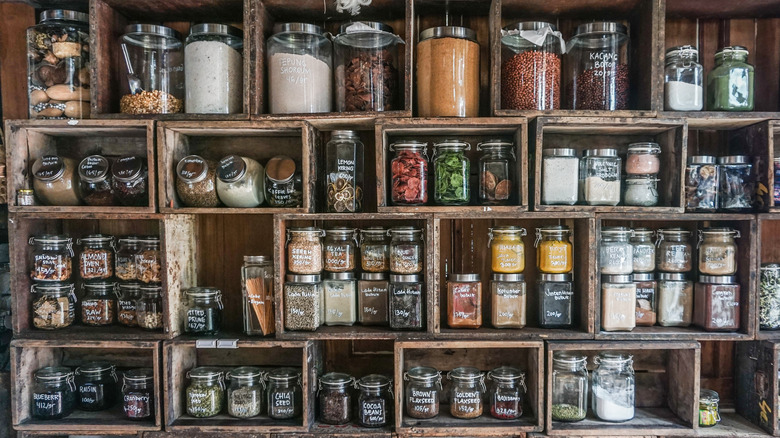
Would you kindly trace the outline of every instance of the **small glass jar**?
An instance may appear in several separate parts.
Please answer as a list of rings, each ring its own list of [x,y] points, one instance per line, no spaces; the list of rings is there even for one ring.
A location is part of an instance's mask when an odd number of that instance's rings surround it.
[[[625,169],[627,175],[655,175],[659,173],[660,169],[660,162],[661,148],[658,143],[650,142],[643,142],[639,143],[632,143],[628,145]]]
[[[136,306],[137,301],[141,296],[140,283],[134,282],[118,283],[117,300],[117,320],[120,325],[131,327],[135,327],[139,324],[137,323]]]
[[[260,206],[263,202],[265,193],[264,180],[265,171],[262,165],[254,159],[237,155],[228,155],[219,161],[216,171],[216,189],[220,200],[225,206],[233,208],[252,208]]]
[[[325,147],[325,195],[327,203],[327,212],[334,212],[338,213],[349,212],[362,212],[363,206],[364,164],[364,145],[356,131],[346,130],[332,131],[330,140]]]
[[[490,412],[493,417],[504,420],[515,420],[522,417],[524,395],[527,390],[525,383],[525,373],[516,368],[507,366],[503,366],[494,369],[487,373],[487,379],[492,382],[488,390],[488,400],[490,408]]]
[[[79,409],[87,411],[102,411],[111,408],[117,400],[119,391],[115,365],[107,362],[89,362],[78,367],[75,372],[75,381],[78,392],[78,403]]]
[[[268,384],[267,393],[267,405],[268,409],[267,414],[269,418],[276,420],[287,420],[296,418],[300,416],[302,412],[303,400],[303,395],[300,372],[293,368],[279,368],[271,371],[265,376]]]
[[[633,247],[629,240],[633,235],[633,230],[626,227],[604,227],[601,231],[601,240],[599,243],[599,265],[601,274],[616,275],[624,275],[633,273]]]
[[[567,56],[568,74],[568,82],[571,91],[569,97],[570,109],[581,110],[624,110],[629,108],[630,91],[629,44],[628,28],[624,25],[616,22],[592,22],[579,25],[574,35],[568,44]]]
[[[79,195],[86,205],[93,206],[109,206],[117,204],[117,200],[113,191],[110,169],[110,161],[101,155],[92,155],[83,159],[79,164],[78,170],[79,178]]]
[[[187,303],[185,309],[185,316],[184,333],[200,335],[214,335],[218,333],[221,328],[223,304],[222,301],[222,293],[219,289],[208,287],[191,287],[184,292],[187,297]]]
[[[288,275],[284,284],[284,325],[287,330],[305,330],[314,331],[322,324],[324,309],[324,294],[320,274],[313,275]]]
[[[699,58],[698,49],[690,45],[671,47],[666,52],[665,59],[664,82],[665,110],[670,111],[700,111],[703,107],[703,66],[698,62]]]
[[[571,274],[540,274],[537,281],[537,295],[539,327],[544,328],[567,328],[572,326],[573,322],[573,298],[574,292],[572,278]]]
[[[450,413],[454,418],[463,419],[473,419],[481,416],[483,412],[483,404],[486,392],[484,380],[484,374],[479,369],[471,367],[457,367],[447,374],[448,379],[452,382],[450,387],[449,398]]]
[[[488,239],[488,245],[491,250],[491,266],[493,272],[510,274],[515,273],[523,273],[525,266],[525,247],[522,239],[527,233],[525,228],[514,226],[501,226],[489,228]]]
[[[325,230],[324,249],[324,270],[328,272],[345,272],[355,270],[355,262],[357,250],[357,238],[356,230],[352,228],[340,227],[337,227]]]
[[[479,179],[479,202],[483,205],[508,205],[515,197],[514,191],[517,182],[515,177],[517,165],[512,142],[500,140],[491,140],[477,144],[477,151],[483,151],[478,163]]]
[[[602,293],[601,300],[602,307],[601,320],[601,328],[605,331],[630,331],[634,329],[636,325],[635,315],[636,311],[636,285],[633,281],[632,275],[602,275],[601,282],[601,289]]]
[[[186,92],[185,107],[186,113],[207,114],[234,114],[243,112],[243,64],[242,58],[243,44],[243,33],[240,29],[224,24],[202,23],[191,26],[184,50],[185,88]]]
[[[479,274],[459,274],[451,273],[448,275],[447,288],[447,322],[449,327],[454,328],[479,328],[482,324],[482,286]]]
[[[654,175],[634,175],[625,178],[624,204],[628,206],[641,206],[646,207],[657,206],[659,202],[658,183],[659,179]]]
[[[322,238],[326,234],[323,230],[313,227],[306,227],[304,228],[291,228],[287,230],[287,271],[291,273],[300,274],[319,274],[323,268],[323,247]]]
[[[719,210],[731,212],[751,212],[753,207],[755,194],[755,180],[752,169],[751,157],[742,155],[736,155],[734,156],[726,156],[718,158],[719,179]]]
[[[712,156],[692,156],[688,158],[685,173],[685,203],[686,211],[703,212],[715,212],[719,205],[719,168],[716,162],[716,157]]]
[[[421,275],[414,275],[390,274],[389,297],[389,311],[390,315],[389,324],[391,329],[398,330],[423,330],[425,326],[425,320],[426,318],[425,307],[424,284]]]
[[[572,270],[573,262],[573,246],[570,240],[571,232],[568,226],[550,226],[536,229],[536,239],[535,243],[537,258],[537,268],[540,273],[559,274],[568,273]]]
[[[657,299],[658,285],[656,279],[655,274],[651,273],[634,273],[633,276],[634,283],[636,284],[636,314],[635,316],[636,326],[652,326],[656,324],[657,320]]]
[[[620,203],[621,195],[621,159],[618,155],[617,149],[590,149],[586,150],[580,162],[579,177],[580,194],[579,199],[588,205],[597,206],[615,206]]]
[[[264,374],[260,368],[246,366],[233,369],[226,374],[226,379],[230,381],[230,385],[227,390],[227,414],[233,417],[245,419],[254,417],[259,415],[264,411],[265,387]]]
[[[759,319],[760,329],[765,330],[776,330],[780,329],[780,264],[768,263],[763,263],[760,268],[759,308]]]
[[[666,327],[685,327],[690,326],[692,322],[693,304],[693,282],[687,279],[685,274],[681,273],[662,273],[658,273],[658,310],[657,321],[659,325]]]
[[[55,155],[45,155],[34,161],[31,171],[35,196],[45,205],[58,206],[77,206],[82,203],[79,194],[78,163],[72,159]]]
[[[699,427],[712,427],[718,424],[721,420],[719,413],[719,394],[713,390],[701,388],[699,395],[699,412],[698,419]]]
[[[694,291],[694,300],[696,304],[694,308],[693,323],[707,331],[737,331],[740,327],[740,287],[735,276],[700,275]]]
[[[329,326],[338,325],[352,326],[357,320],[357,296],[355,276],[353,272],[342,272],[340,273],[328,273],[323,282],[324,306],[325,311],[324,324]]]
[[[729,228],[707,228],[699,230],[698,257],[698,268],[700,274],[719,276],[736,274],[738,265],[737,260],[737,253],[738,249],[735,239],[740,238],[740,231]]]
[[[493,273],[491,279],[491,307],[492,311],[491,318],[491,323],[493,327],[499,329],[510,328],[519,329],[526,326],[527,316],[527,300],[525,279],[523,274],[499,274]]]
[[[31,309],[32,313],[33,325],[36,329],[51,330],[59,329],[71,326],[75,320],[75,309],[77,298],[74,292],[74,285],[71,283],[39,283],[31,285],[31,294],[38,295],[32,302]]]
[[[428,201],[428,181],[429,177],[428,170],[427,142],[411,140],[395,142],[389,146],[389,150],[395,152],[395,156],[391,162],[390,167],[392,184],[390,188],[392,205],[425,205]]]
[[[548,22],[536,21],[514,23],[503,28],[501,34],[501,108],[505,109],[542,111],[560,109],[561,89],[561,75],[562,55],[565,51],[565,45],[556,26]],[[543,40],[538,37],[544,35]]]
[[[161,330],[163,327],[163,304],[161,295],[162,291],[162,287],[155,285],[142,285],[140,288],[141,296],[136,303],[136,319],[139,327],[146,330]]]
[[[160,238],[156,236],[146,236],[139,239],[139,248],[135,258],[137,279],[144,283],[162,283],[163,267],[162,255],[160,249]]]
[[[217,193],[216,184],[216,177],[217,163],[206,159],[197,155],[189,155],[182,158],[178,163],[176,167],[176,190],[179,200],[187,207],[191,207],[214,208],[220,206],[220,200]]]
[[[17,206],[32,206],[36,205],[35,195],[34,190],[30,189],[18,189],[16,198]],[[780,177],[777,179],[780,184]]]
[[[244,333],[251,336],[265,336],[275,332],[274,301],[274,270],[273,261],[270,257],[262,256],[244,256],[244,262],[241,270],[244,325]]]
[[[30,274],[32,280],[38,282],[61,282],[70,280],[72,277],[72,259],[74,255],[72,248],[72,239],[66,235],[51,235],[45,234],[30,237],[28,244],[34,246],[31,257],[32,266]]]
[[[81,322],[86,325],[93,326],[105,326],[113,324],[116,319],[116,306],[115,293],[116,283],[104,281],[99,282],[81,283],[85,294],[81,301]]]
[[[204,418],[216,416],[223,410],[225,402],[225,395],[224,372],[218,368],[212,367],[196,367],[187,372],[186,375],[190,382],[185,391],[185,401],[187,414],[193,417],[200,418]]]
[[[633,273],[640,273],[653,272],[655,269],[656,255],[656,249],[652,239],[654,232],[647,228],[635,228],[633,235],[630,239],[633,248],[632,257]]]
[[[154,371],[150,368],[143,368],[130,370],[124,373],[122,391],[123,410],[126,418],[133,420],[146,420],[154,418],[155,414],[155,396]]]
[[[148,172],[146,158],[131,156],[127,156],[118,158],[111,167],[112,177],[112,187],[116,198],[122,206],[147,206],[149,201],[148,190]]]
[[[656,253],[656,267],[659,271],[681,273],[692,271],[692,247],[689,241],[690,231],[680,228],[667,228],[657,230]]]
[[[34,383],[32,387],[32,393],[30,409],[32,417],[41,420],[56,420],[64,418],[72,414],[75,408],[77,397],[73,371],[67,367],[57,367],[51,366],[38,369],[34,374]]]
[[[270,207],[281,208],[300,208],[303,204],[302,178],[301,173],[295,160],[287,156],[280,155],[271,158],[266,164],[265,169],[265,199]]]
[[[387,274],[383,273],[377,273],[363,272],[357,284],[358,292],[358,321],[363,325],[388,325],[389,319],[389,283]]]
[[[440,408],[440,402],[442,389],[441,380],[441,372],[434,368],[422,366],[418,366],[410,369],[403,375],[406,382],[404,390],[404,402],[407,416],[417,419],[429,419],[438,416]]]
[[[433,145],[434,151],[433,160],[434,176],[434,202],[439,205],[469,205],[471,195],[470,184],[470,161],[464,152],[472,149],[469,143],[457,140],[444,140]]]
[[[114,272],[117,279],[127,281],[138,280],[136,265],[136,258],[139,253],[141,242],[137,236],[126,236],[117,240],[117,247],[115,257],[115,261]]]
[[[363,272],[375,273],[386,272],[390,270],[390,254],[389,243],[386,238],[387,236],[387,230],[380,227],[373,227],[360,230],[360,242],[361,266]]]
[[[553,354],[551,417],[553,421],[576,422],[586,418],[588,404],[588,383],[587,356],[560,351]]]
[[[93,234],[77,240],[77,244],[84,246],[79,257],[79,274],[82,280],[103,280],[111,278],[114,273],[114,254],[115,248],[113,236],[101,234]]]
[[[392,380],[382,375],[376,374],[371,374],[361,378],[356,382],[356,386],[359,390],[359,394],[356,409],[356,423],[363,427],[375,428],[387,426],[392,422],[394,401],[391,384]]]
[[[610,422],[623,422],[633,419],[635,414],[635,397],[636,389],[635,376],[633,368],[633,355],[620,352],[602,352],[593,360],[597,367],[593,372],[592,379],[592,410],[599,419]]]
[[[423,235],[422,230],[411,227],[402,226],[388,229],[388,234],[391,238],[390,243],[390,272],[398,274],[417,274],[423,271],[425,257]]]
[[[707,92],[707,110],[712,111],[754,111],[754,67],[747,62],[749,52],[744,46],[729,46],[721,48],[715,55],[715,65],[708,75]]]
[[[353,401],[350,387],[354,384],[354,378],[348,374],[332,372],[323,375],[319,379],[318,393],[319,413],[319,420],[325,424],[340,425],[349,423],[352,418],[352,409]]]
[[[542,150],[542,173],[541,192],[542,204],[551,205],[573,205],[577,203],[579,198],[579,168],[580,162],[575,149],[567,148],[551,148]]]

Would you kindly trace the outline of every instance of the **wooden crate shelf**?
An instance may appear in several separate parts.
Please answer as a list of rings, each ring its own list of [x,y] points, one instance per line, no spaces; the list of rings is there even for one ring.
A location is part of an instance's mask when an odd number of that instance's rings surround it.
[[[15,429],[21,431],[72,433],[87,431],[125,435],[145,431],[161,430],[162,393],[159,389],[162,383],[160,372],[160,347],[158,342],[136,341],[71,341],[66,343],[48,340],[27,340],[15,339],[11,345],[11,371],[14,376],[12,380],[13,424]],[[125,417],[120,403],[106,411],[94,412],[82,411],[77,408],[71,415],[63,419],[54,421],[38,420],[32,417],[30,405],[32,398],[35,371],[46,366],[66,366],[74,369],[87,361],[108,361],[115,364],[120,371],[132,368],[152,368],[154,372],[155,398],[154,403],[155,414],[154,419],[142,421],[129,420]]]
[[[780,216],[769,214],[760,214],[758,216],[757,247],[758,258],[757,265],[757,288],[759,297],[757,297],[755,306],[756,318],[756,338],[760,340],[776,340],[780,341],[780,330],[769,330],[760,328],[760,265],[767,263],[780,263],[780,248],[775,243],[776,236],[780,235]]]
[[[780,416],[777,411],[780,406],[778,399],[778,376],[780,360],[780,343],[773,341],[756,341],[744,343],[738,343],[736,347],[736,374],[735,387],[740,389],[736,391],[736,412],[771,435],[780,436]]]

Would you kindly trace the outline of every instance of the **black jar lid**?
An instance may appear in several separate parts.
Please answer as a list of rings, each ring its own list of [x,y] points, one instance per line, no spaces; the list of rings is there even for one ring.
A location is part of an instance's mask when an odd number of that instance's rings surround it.
[[[111,169],[112,175],[116,180],[124,182],[132,181],[139,177],[143,170],[146,161],[143,157],[130,156],[126,156],[117,159]]]
[[[477,42],[476,32],[473,30],[465,27],[455,26],[440,26],[426,29],[421,32],[419,36],[419,42],[421,42],[429,39],[440,38],[456,38],[469,40],[473,42]]]
[[[40,13],[40,21],[43,22],[50,20],[56,20],[77,21],[81,22],[88,23],[89,19],[89,15],[86,13],[76,11],[59,9],[52,10],[46,10]]]
[[[41,181],[45,181],[46,182],[55,180],[63,175],[65,168],[65,163],[63,159],[56,155],[45,155],[35,161],[32,167],[32,173],[35,178]]]
[[[110,168],[110,163],[108,159],[100,155],[92,155],[85,158],[80,162],[78,171],[81,180],[88,183],[97,183],[105,180],[109,174]]]
[[[246,161],[239,155],[232,154],[225,157],[220,160],[217,166],[217,178],[223,182],[228,183],[232,183],[238,181],[245,175],[247,167]]]
[[[205,179],[208,173],[209,165],[206,159],[197,155],[187,155],[178,162],[176,169],[177,176],[184,181],[190,183],[196,183]]]

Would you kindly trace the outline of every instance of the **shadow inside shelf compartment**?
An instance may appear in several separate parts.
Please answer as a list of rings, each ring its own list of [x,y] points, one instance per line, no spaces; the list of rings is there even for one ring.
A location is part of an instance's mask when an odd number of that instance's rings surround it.
[[[372,428],[364,427],[353,423],[342,425],[331,425],[322,423],[318,421],[312,426],[312,432],[319,434],[350,434],[361,435],[365,434],[369,435],[374,434],[381,434],[385,433],[391,436],[392,432],[392,429],[390,425],[384,427]]]
[[[198,418],[185,414],[175,420],[170,426],[202,426],[206,427],[231,426],[254,427],[266,427],[270,426],[277,427],[300,427],[304,424],[302,417],[291,420],[275,420],[265,416],[260,416],[247,419],[241,419],[230,416],[226,414],[220,414],[216,416],[207,418]]]
[[[631,331],[607,331],[601,330],[597,333],[602,336],[626,337],[655,336],[690,336],[713,337],[732,337],[737,338],[750,336],[742,331],[706,331],[701,328],[696,326],[684,327],[665,327],[657,326],[637,326]]]
[[[585,420],[577,422],[568,422],[552,421],[552,429],[567,430],[600,429],[633,428],[670,428],[689,429],[690,427],[681,420],[668,408],[635,408],[635,416],[632,420],[624,422],[616,423],[599,420],[590,412]]]
[[[117,403],[114,407],[104,411],[85,411],[77,409],[70,415],[62,419],[56,420],[44,420],[36,419],[31,417],[28,421],[22,422],[21,426],[27,425],[66,426],[82,426],[90,428],[97,426],[103,426],[118,427],[134,429],[150,429],[159,430],[153,418],[148,420],[130,420],[125,415],[121,403]]]
[[[107,326],[101,326],[97,327],[82,325],[75,323],[71,326],[54,330],[43,330],[31,328],[22,333],[20,337],[24,338],[41,339],[50,339],[54,338],[65,339],[81,339],[88,340],[92,339],[101,340],[152,340],[167,339],[169,336],[161,330],[147,330],[137,327],[128,327],[115,324]]]
[[[402,427],[434,428],[443,427],[466,427],[470,428],[493,427],[512,427],[537,426],[536,420],[532,415],[528,414],[528,409],[524,406],[524,414],[520,419],[514,420],[505,420],[492,417],[490,413],[489,405],[485,402],[482,416],[474,419],[459,419],[452,416],[449,411],[449,405],[441,403],[439,416],[429,419],[414,419],[405,415],[402,423]]]
[[[477,338],[481,337],[506,339],[511,338],[540,338],[563,339],[592,339],[592,334],[579,330],[575,327],[566,329],[542,328],[534,327],[525,327],[521,329],[498,329],[484,326],[477,329],[453,329],[442,325],[439,335],[450,337],[457,337],[466,336],[470,338]]]

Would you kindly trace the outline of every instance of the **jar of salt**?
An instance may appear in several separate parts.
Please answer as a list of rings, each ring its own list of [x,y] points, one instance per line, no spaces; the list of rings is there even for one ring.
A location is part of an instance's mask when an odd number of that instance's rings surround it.
[[[634,406],[635,398],[635,377],[633,367],[633,355],[621,352],[603,352],[593,359],[597,367],[593,372],[592,381],[592,410],[599,419],[611,422],[624,422],[634,418],[635,410]]]
[[[578,185],[577,180],[579,164],[579,160],[574,149],[568,148],[554,148],[542,150],[542,183],[541,190],[542,204],[555,205],[555,204],[572,205],[576,204],[578,200]]]

